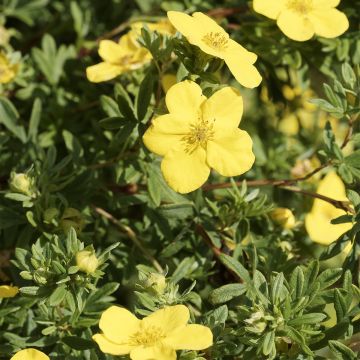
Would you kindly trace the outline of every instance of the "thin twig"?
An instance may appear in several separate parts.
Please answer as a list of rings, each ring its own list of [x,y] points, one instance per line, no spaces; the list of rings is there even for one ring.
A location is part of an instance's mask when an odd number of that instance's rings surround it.
[[[119,229],[128,236],[128,237],[138,248],[152,264],[156,270],[163,273],[163,269],[159,263],[151,254],[146,247],[142,244],[141,240],[137,237],[136,233],[128,226],[123,224],[119,221],[112,215],[105,210],[97,206],[93,206],[94,211],[103,217],[107,219],[112,223]]]

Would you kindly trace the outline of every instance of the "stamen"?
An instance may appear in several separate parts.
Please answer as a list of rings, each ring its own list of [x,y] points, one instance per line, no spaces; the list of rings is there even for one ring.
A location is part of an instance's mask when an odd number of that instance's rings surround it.
[[[221,32],[210,32],[203,36],[202,41],[207,45],[212,48],[216,50],[221,51],[225,50],[228,46],[228,35]]]
[[[162,340],[165,336],[164,332],[159,328],[155,326],[149,326],[147,327],[142,329],[133,334],[130,338],[129,344],[134,345],[132,346],[137,346],[141,345],[146,347],[151,346]]]

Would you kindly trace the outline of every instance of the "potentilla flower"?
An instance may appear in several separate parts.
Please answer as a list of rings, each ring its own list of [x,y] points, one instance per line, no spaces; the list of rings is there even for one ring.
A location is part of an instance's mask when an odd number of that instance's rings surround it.
[[[133,33],[131,31],[121,37],[118,43],[111,40],[104,40],[100,41],[98,53],[104,61],[96,65],[91,66],[86,69],[87,79],[92,82],[101,82],[110,80],[126,72],[140,68],[151,60],[151,56],[147,49],[140,46],[134,39]]]
[[[313,241],[323,245],[329,245],[336,240],[347,231],[352,228],[352,223],[335,224],[331,224],[331,220],[347,213],[344,210],[338,209],[331,204],[320,199],[315,199],[310,213],[306,215],[305,222],[306,229],[310,237]],[[329,172],[319,184],[317,191],[318,194],[331,197],[331,198],[342,201],[348,201],[345,190],[344,184],[338,175],[334,172]]]
[[[50,360],[50,359],[47,355],[40,351],[32,348],[28,348],[20,351],[15,354],[10,360]]]
[[[5,84],[11,82],[14,78],[18,72],[19,68],[19,64],[13,64],[6,55],[2,52],[0,52],[0,84]]]
[[[278,0],[274,1],[264,0],[254,0],[253,5],[255,11],[272,19],[277,20],[277,24],[283,33],[290,38],[297,41],[305,41],[311,39],[315,34],[322,37],[329,38],[334,38],[344,33],[349,28],[349,23],[346,15],[334,8],[340,4],[340,0]]]
[[[253,88],[258,86],[262,80],[261,76],[253,64],[257,61],[257,55],[248,51],[239,44],[230,38],[228,33],[213,20],[209,17],[202,13],[196,12],[190,16],[182,12],[170,11],[167,14],[169,19],[176,29],[185,36],[190,43],[199,47],[204,52],[218,58],[223,59],[238,82],[244,86],[249,88]]]
[[[143,137],[143,141],[149,150],[164,157],[161,164],[161,169],[165,179],[171,188],[180,193],[187,193],[195,190],[203,185],[209,177],[210,169],[214,169],[223,176],[236,176],[244,173],[252,167],[255,157],[252,151],[252,141],[248,133],[238,128],[243,110],[243,102],[240,93],[232,87],[225,87],[215,93],[208,99],[202,94],[200,86],[194,82],[187,80],[172,86],[166,94],[166,103],[169,113],[155,118]]]
[[[19,291],[18,287],[6,285],[1,285],[0,288],[0,298],[8,298],[13,297],[17,295]]]
[[[113,306],[106,310],[101,316],[99,326],[103,333],[93,335],[94,341],[98,344],[102,352],[114,355],[121,355],[130,354],[131,360],[176,360],[176,350],[202,350],[211,346],[213,342],[213,338],[211,330],[205,326],[194,324],[187,325],[190,317],[188,308],[183,305],[176,305],[163,308],[140,320],[127,310],[121,307]]]
[[[270,216],[273,221],[278,224],[282,227],[287,230],[293,229],[294,228],[296,224],[296,220],[294,215],[290,209],[286,208],[276,208],[270,212]]]

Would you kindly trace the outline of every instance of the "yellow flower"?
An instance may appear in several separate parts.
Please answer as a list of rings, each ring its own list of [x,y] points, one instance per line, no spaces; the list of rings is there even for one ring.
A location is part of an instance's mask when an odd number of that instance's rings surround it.
[[[294,216],[291,210],[287,208],[276,208],[270,212],[270,216],[272,220],[281,226],[285,229],[289,230],[294,228],[296,224],[296,221]]]
[[[177,79],[175,74],[169,74],[171,73],[163,75],[163,76],[161,80],[161,84],[163,89],[165,93],[174,85],[177,83]]]
[[[200,86],[193,82],[187,80],[172,86],[166,95],[166,104],[170,113],[153,119],[151,127],[144,134],[143,141],[149,150],[164,157],[161,164],[161,169],[165,179],[171,188],[180,193],[187,193],[195,190],[203,185],[208,178],[211,167],[224,176],[236,176],[244,173],[252,167],[255,157],[252,151],[252,141],[247,132],[238,128],[243,110],[243,103],[241,95],[236,89],[229,87],[222,88],[208,99],[203,95]]]
[[[94,341],[98,344],[102,352],[114,355],[121,355],[130,354],[131,360],[176,360],[176,350],[202,350],[211,346],[213,342],[213,338],[211,330],[205,326],[194,324],[187,325],[190,316],[188,308],[183,305],[176,305],[163,308],[140,320],[127,310],[116,306],[112,306],[103,313],[100,320],[99,326],[103,333],[93,335]]]
[[[248,51],[239,44],[230,38],[228,33],[213,20],[209,17],[202,13],[196,12],[191,16],[184,13],[173,11],[169,11],[167,14],[171,22],[177,30],[185,36],[190,43],[199,47],[204,52],[218,58],[223,59],[238,82],[244,86],[249,88],[253,88],[258,86],[262,80],[261,76],[253,64],[257,61],[257,55]]]
[[[1,285],[0,288],[0,298],[8,298],[13,297],[17,295],[19,291],[18,287],[11,286],[5,285]]]
[[[18,71],[19,67],[19,64],[12,64],[4,53],[0,52],[0,84],[5,84],[11,82],[16,75]]]
[[[338,239],[338,238],[352,227],[352,223],[336,224],[331,224],[331,220],[347,213],[343,210],[336,208],[331,204],[320,199],[315,199],[311,212],[306,215],[305,222],[305,226],[310,238],[315,242],[325,245],[329,245]],[[326,175],[324,179],[320,181],[317,193],[341,201],[347,201],[344,184],[335,172],[331,172]]]
[[[169,21],[168,19],[164,18],[155,23],[143,22],[139,21],[131,24],[131,29],[136,36],[135,41],[140,35],[141,37],[141,30],[145,25],[152,31],[156,31],[161,34],[166,35],[173,35],[177,32],[176,31]]]
[[[322,37],[329,38],[334,38],[344,33],[349,28],[349,23],[346,15],[334,8],[340,4],[340,0],[278,0],[274,1],[266,0],[254,0],[253,6],[255,11],[272,19],[277,20],[277,25],[285,35],[294,40],[299,41],[305,41],[311,39],[315,34]]]
[[[32,348],[28,348],[20,351],[15,354],[10,360],[50,360],[50,359],[47,355],[40,351]]]
[[[126,72],[140,68],[151,60],[151,56],[147,49],[141,47],[134,39],[134,35],[130,32],[129,32],[121,37],[118,43],[111,40],[104,40],[100,41],[98,53],[104,61],[96,65],[91,66],[86,69],[87,79],[92,82],[101,82],[110,80]]]
[[[80,270],[88,274],[90,274],[94,273],[99,265],[99,262],[94,252],[94,251],[87,250],[83,250],[76,253],[76,264]]]

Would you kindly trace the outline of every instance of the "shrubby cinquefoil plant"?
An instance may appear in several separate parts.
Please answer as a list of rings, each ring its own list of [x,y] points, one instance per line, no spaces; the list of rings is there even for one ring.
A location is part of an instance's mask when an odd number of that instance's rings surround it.
[[[243,360],[252,359],[297,360],[358,359],[360,352],[360,134],[360,14],[355,0],[244,0],[128,1],[52,0],[20,1],[4,0],[0,7],[0,360],[76,360]]]

